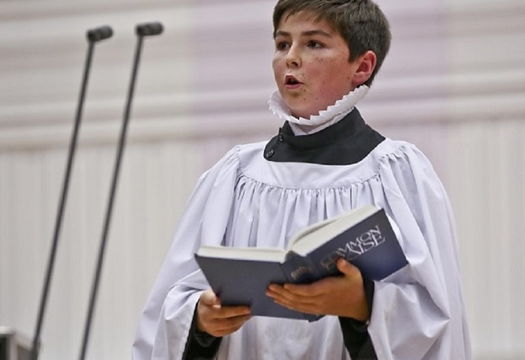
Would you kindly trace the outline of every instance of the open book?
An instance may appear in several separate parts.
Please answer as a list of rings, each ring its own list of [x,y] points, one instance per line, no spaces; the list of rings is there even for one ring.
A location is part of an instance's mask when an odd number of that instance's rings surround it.
[[[293,311],[274,303],[272,299],[264,295],[269,283],[310,283],[328,276],[336,276],[341,273],[337,270],[336,263],[339,258],[344,258],[359,268],[364,278],[372,280],[380,280],[406,265],[407,261],[384,210],[373,206],[365,206],[324,221],[311,225],[298,233],[290,239],[288,249],[239,248],[202,246],[195,255],[196,259],[212,289],[219,297],[223,305],[249,305],[253,315],[314,320],[318,317]]]

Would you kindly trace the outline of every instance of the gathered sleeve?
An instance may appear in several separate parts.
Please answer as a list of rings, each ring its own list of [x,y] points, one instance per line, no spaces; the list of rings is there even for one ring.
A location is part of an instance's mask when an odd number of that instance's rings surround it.
[[[194,258],[194,254],[201,245],[221,245],[229,219],[234,196],[234,190],[237,179],[238,165],[238,149],[234,147],[217,164],[201,176],[189,200],[185,211],[178,225],[172,244],[148,299],[140,320],[132,352],[132,358],[136,360],[157,359],[178,359],[182,358],[192,323],[195,306],[202,291],[209,287]]]
[[[442,185],[427,158],[412,145],[407,144],[400,147],[397,151],[382,157],[379,172],[384,193],[385,209],[399,228],[401,245],[406,255],[409,265],[382,281],[376,282],[372,315],[368,329],[378,358],[388,360],[445,359],[470,359],[470,348],[461,292],[459,267],[454,223],[448,198]]]

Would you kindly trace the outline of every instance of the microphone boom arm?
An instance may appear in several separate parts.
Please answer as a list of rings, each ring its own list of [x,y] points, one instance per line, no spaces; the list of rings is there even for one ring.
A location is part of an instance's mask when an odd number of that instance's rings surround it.
[[[40,300],[36,326],[32,342],[31,353],[31,360],[38,360],[40,340],[51,283],[58,246],[64,212],[67,199],[72,169],[74,161],[84,104],[94,50],[94,46],[96,42],[106,39],[112,36],[113,32],[110,26],[103,26],[88,31],[86,35],[88,40],[88,48],[84,66],[84,70],[73,129],[70,141],[67,161],[55,223],[53,238],[48,260],[44,282]]]
[[[90,297],[84,330],[83,337],[79,359],[84,360],[87,352],[87,348],[88,344],[98,291],[109,230],[114,202],[118,181],[121,164],[126,143],[127,132],[131,110],[135,87],[142,49],[143,40],[144,36],[159,35],[163,29],[160,23],[137,24],[136,28],[137,40],[131,78],[128,90],[127,100],[124,112],[123,120],[120,133],[115,162],[106,211],[102,234],[100,242],[95,273],[92,285]]]

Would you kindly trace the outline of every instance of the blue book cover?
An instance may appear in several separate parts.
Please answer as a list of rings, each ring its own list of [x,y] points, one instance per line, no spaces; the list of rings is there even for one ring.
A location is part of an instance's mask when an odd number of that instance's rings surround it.
[[[275,303],[265,293],[269,283],[310,283],[328,276],[336,276],[340,274],[336,267],[336,260],[343,257],[359,268],[364,278],[379,281],[408,264],[384,210],[371,206],[367,206],[349,212],[337,217],[323,221],[308,227],[293,237],[287,250],[276,249],[214,247],[201,247],[195,257],[211,287],[220,299],[223,305],[247,305],[251,307],[252,315],[304,319],[312,321],[320,317],[290,310]]]

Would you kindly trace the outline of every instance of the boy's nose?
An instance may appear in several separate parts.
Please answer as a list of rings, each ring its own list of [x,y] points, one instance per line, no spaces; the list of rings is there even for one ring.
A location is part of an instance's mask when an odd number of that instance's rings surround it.
[[[286,59],[286,63],[288,67],[300,67],[301,65],[301,58],[297,51],[292,47],[288,53],[287,54]]]

